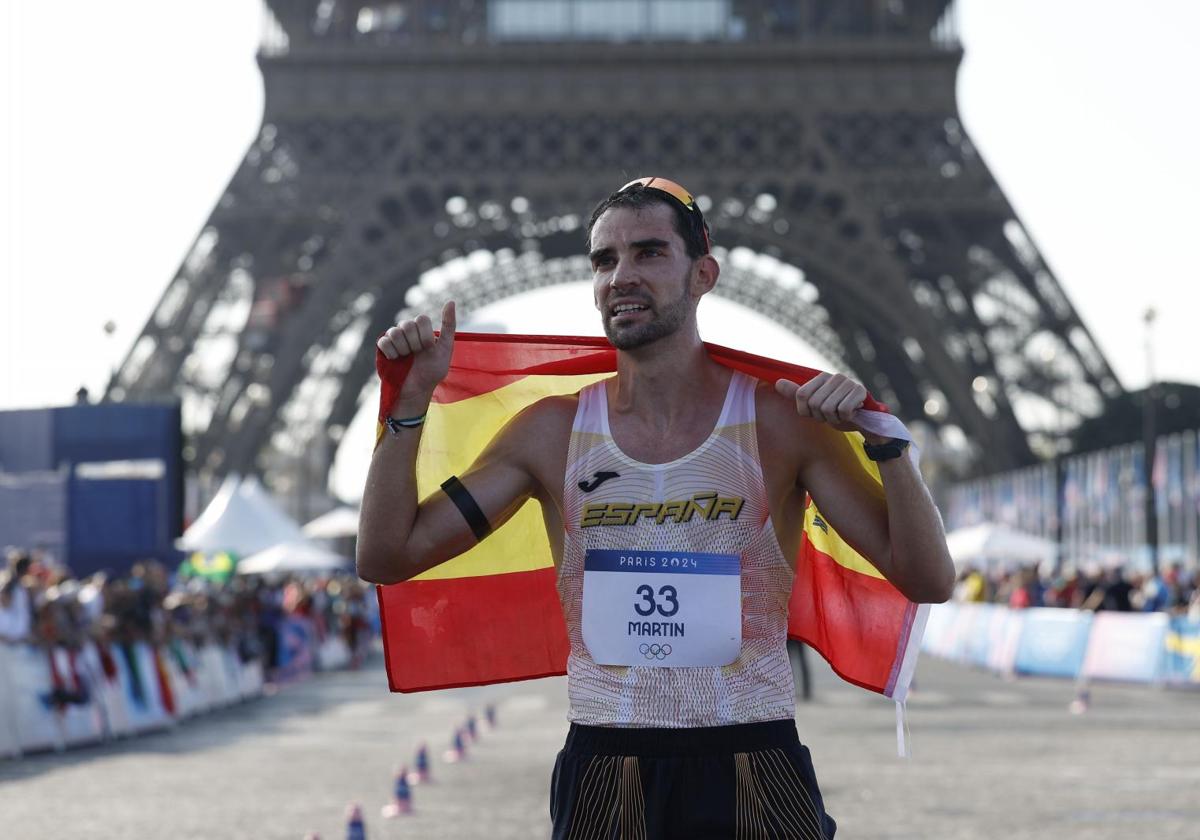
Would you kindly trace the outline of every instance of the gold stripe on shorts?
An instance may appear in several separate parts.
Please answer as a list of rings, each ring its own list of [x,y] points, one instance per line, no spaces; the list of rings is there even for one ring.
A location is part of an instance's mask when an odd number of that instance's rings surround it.
[[[646,840],[645,803],[637,757],[629,756],[592,756],[583,774],[568,833],[568,840],[607,840],[615,829],[620,840]]]
[[[820,814],[810,793],[782,750],[772,749],[735,755],[736,780],[737,840],[782,840],[786,838],[799,838],[803,840],[826,840]]]

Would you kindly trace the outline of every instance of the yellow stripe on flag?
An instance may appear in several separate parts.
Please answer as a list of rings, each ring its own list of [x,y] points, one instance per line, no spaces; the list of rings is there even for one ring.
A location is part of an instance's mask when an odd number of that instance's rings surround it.
[[[613,374],[601,373],[575,376],[530,376],[487,393],[457,402],[431,404],[425,425],[417,463],[418,493],[422,499],[438,490],[442,482],[451,475],[462,475],[506,423],[521,410],[542,398],[574,393],[589,384]],[[418,576],[415,580],[427,580],[472,577],[533,570],[551,566],[552,556],[539,505],[530,499],[508,522],[485,541],[461,555]]]
[[[829,523],[827,519],[821,515],[814,504],[809,504],[805,514],[804,529],[807,537],[815,549],[828,556],[845,568],[870,576],[883,579],[883,575],[865,558],[841,538]],[[855,432],[847,432],[845,437],[861,466],[876,482],[882,484],[877,465],[867,457],[862,446],[862,436]],[[824,527],[817,524],[818,518]]]

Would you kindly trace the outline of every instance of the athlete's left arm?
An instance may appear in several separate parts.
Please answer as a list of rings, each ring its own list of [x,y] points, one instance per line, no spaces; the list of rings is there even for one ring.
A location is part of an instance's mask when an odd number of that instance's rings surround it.
[[[797,469],[797,482],[810,493],[822,513],[839,533],[911,601],[927,603],[947,601],[953,591],[954,569],[946,544],[942,521],[931,495],[913,461],[906,455],[878,463],[882,488],[861,470],[844,431],[862,431],[867,443],[882,443],[886,440],[860,429],[853,420],[854,412],[863,404],[867,389],[842,375],[821,374],[802,386],[781,379],[775,390],[793,401],[803,427]]]

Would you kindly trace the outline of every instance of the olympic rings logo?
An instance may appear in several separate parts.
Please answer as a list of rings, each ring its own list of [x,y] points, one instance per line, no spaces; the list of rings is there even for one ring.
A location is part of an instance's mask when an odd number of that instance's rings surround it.
[[[655,659],[660,660],[664,659],[672,653],[672,647],[668,644],[661,645],[656,643],[650,644],[642,643],[639,648],[639,652],[648,660]]]

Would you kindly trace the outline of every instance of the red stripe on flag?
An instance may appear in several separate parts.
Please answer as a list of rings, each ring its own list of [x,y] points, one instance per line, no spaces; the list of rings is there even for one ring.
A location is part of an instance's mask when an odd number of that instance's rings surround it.
[[[407,692],[488,684],[565,674],[569,644],[555,584],[556,569],[549,567],[533,571],[450,579],[412,580],[401,584],[377,587],[389,684],[392,691]]]
[[[887,581],[851,570],[817,549],[806,538],[802,543],[789,609],[789,636],[807,643],[823,655],[837,674],[848,682],[890,696],[903,656],[908,634],[918,606],[907,599]]]
[[[577,375],[616,371],[616,351],[604,337],[509,335],[474,333],[457,333],[450,373],[433,395],[434,402],[452,403],[495,390],[530,375]],[[705,347],[715,361],[759,379],[771,382],[780,378],[787,378],[802,384],[822,372],[816,369],[784,363],[754,354],[707,343]],[[376,366],[382,382],[380,422],[398,397],[400,387],[411,366],[411,355],[391,361],[377,351]],[[863,408],[887,412],[887,407],[868,395]]]

